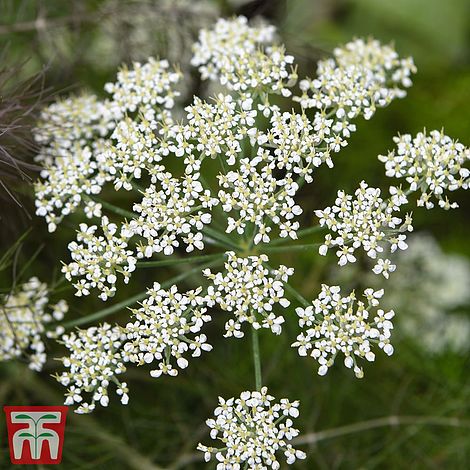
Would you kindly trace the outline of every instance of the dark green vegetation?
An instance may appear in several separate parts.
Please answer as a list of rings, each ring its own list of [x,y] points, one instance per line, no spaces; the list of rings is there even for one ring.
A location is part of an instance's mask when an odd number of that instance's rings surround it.
[[[334,170],[323,167],[317,172],[315,183],[300,193],[305,225],[311,224],[313,210],[331,204],[338,187],[352,192],[363,178],[371,185],[386,188],[389,183],[376,156],[392,147],[392,138],[395,134],[444,127],[447,134],[469,146],[470,60],[470,6],[468,0],[396,0],[392,2],[323,0],[257,1],[249,5],[223,0],[200,4],[200,16],[185,14],[183,2],[143,1],[42,1],[0,0],[0,45],[9,48],[10,60],[31,58],[23,68],[25,76],[48,64],[45,83],[59,92],[87,88],[99,93],[104,82],[113,79],[118,63],[153,54],[172,58],[185,57],[197,27],[208,24],[219,14],[263,14],[278,27],[281,38],[300,65],[299,76],[314,74],[316,60],[352,37],[372,35],[385,42],[394,41],[400,55],[413,55],[419,71],[406,98],[378,111],[370,122],[360,121],[348,147],[336,157]],[[365,379],[359,380],[339,362],[325,377],[317,376],[312,361],[302,359],[289,346],[298,334],[293,308],[284,314],[287,320],[283,335],[276,337],[266,330],[259,333],[264,382],[275,396],[301,400],[299,427],[303,434],[319,433],[307,447],[308,459],[296,463],[296,468],[314,469],[436,468],[467,469],[470,461],[470,357],[449,353],[431,357],[410,339],[395,343],[395,354],[389,359],[379,352],[375,363],[364,365]],[[130,403],[125,408],[112,396],[109,408],[97,411],[91,417],[69,416],[63,459],[63,469],[94,469],[201,468],[205,465],[193,461],[197,441],[209,442],[204,421],[212,412],[218,396],[230,397],[255,386],[249,334],[242,340],[221,338],[226,314],[219,314],[206,332],[215,351],[196,360],[177,378],[152,379],[144,368],[129,371]],[[32,227],[9,267],[0,272],[1,286],[6,291],[39,247],[43,247],[24,274],[24,280],[33,275],[50,284],[60,279],[60,260],[68,260],[66,245],[73,238],[78,217],[68,218],[54,235],[48,234],[44,221],[33,216],[29,221],[13,202],[2,208],[0,223],[1,256],[27,228]],[[51,358],[41,374],[33,374],[20,362],[0,364],[0,404],[61,404],[62,388],[50,376],[58,365]],[[454,195],[461,208],[452,212],[415,210],[415,230],[425,229],[435,235],[445,250],[470,256],[469,227],[470,198],[461,192]],[[273,254],[273,260],[297,268],[291,283],[307,298],[313,299],[336,259],[332,253],[326,259],[305,251]],[[59,295],[70,300],[69,319],[87,315],[139,293],[143,287],[176,275],[174,269],[163,267],[139,271],[127,287],[120,284],[117,296],[105,305],[97,298],[76,299],[63,282]],[[8,468],[5,441],[4,419],[0,419],[1,467]],[[161,21],[137,23],[136,11],[146,7]],[[29,188],[22,184],[16,189],[25,195],[23,202],[30,214],[35,214]],[[194,78],[188,95],[203,92],[204,87]],[[63,354],[54,342],[49,341],[49,358]],[[127,314],[123,309],[106,320],[122,322]],[[146,48],[145,52],[132,41],[137,29]],[[312,234],[305,243],[320,241],[320,234]],[[189,277],[183,287],[196,286]]]

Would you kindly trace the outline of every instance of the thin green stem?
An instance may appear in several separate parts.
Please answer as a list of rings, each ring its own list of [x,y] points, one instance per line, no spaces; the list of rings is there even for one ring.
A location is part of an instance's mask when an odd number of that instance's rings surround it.
[[[92,197],[87,196],[86,198],[102,205],[103,207],[116,214],[126,218],[134,218],[139,215],[135,213],[134,212],[123,209],[108,202],[100,198],[94,196]]]
[[[240,248],[236,245],[234,241],[233,241],[225,235],[212,228],[208,226],[204,226],[202,230],[202,232],[206,234],[210,237],[223,244],[227,248],[237,250]]]
[[[269,246],[263,247],[263,250],[267,252],[282,252],[289,251],[310,250],[314,251],[313,250],[321,246],[321,243],[316,243],[312,244],[303,244],[299,245],[283,246],[275,246],[273,247]]]
[[[288,292],[294,297],[305,307],[307,307],[311,305],[299,292],[288,283],[284,281],[284,286],[286,291]]]
[[[252,327],[252,348],[254,365],[255,377],[255,382],[256,390],[261,390],[262,384],[261,362],[260,358],[259,343],[258,330]]]
[[[65,329],[82,325],[106,317],[143,299],[147,296],[147,292],[144,291],[104,309],[89,315],[61,324]],[[179,275],[169,279],[161,284],[161,288],[166,288],[180,281],[205,268],[216,264],[224,259],[221,256],[219,259],[200,265],[184,272]]]
[[[303,229],[297,232],[297,236],[299,239],[307,235],[309,235],[320,231],[324,229],[325,228],[319,225],[314,225],[316,226],[308,227],[310,228]],[[279,238],[275,239],[270,242],[270,245],[279,245],[291,240],[288,236],[284,238]]]
[[[175,259],[170,259],[154,261],[141,261],[136,264],[137,268],[149,268],[169,266],[195,262],[206,261],[214,260],[223,256],[223,253],[219,253],[217,254],[205,255],[190,257],[186,257]]]

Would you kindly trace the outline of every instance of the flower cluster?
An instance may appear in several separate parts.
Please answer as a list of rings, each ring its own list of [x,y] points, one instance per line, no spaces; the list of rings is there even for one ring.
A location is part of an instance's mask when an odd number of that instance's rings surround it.
[[[41,119],[35,133],[35,139],[41,146],[41,150],[36,160],[45,166],[41,173],[42,180],[37,181],[35,185],[36,199],[36,214],[45,218],[50,232],[54,231],[63,218],[74,211],[80,206],[84,195],[95,195],[100,193],[102,187],[111,177],[104,167],[97,164],[96,155],[101,153],[105,144],[104,137],[113,126],[112,120],[114,117],[106,102],[101,102],[93,95],[82,95],[53,103],[41,113]]]
[[[183,294],[179,293],[175,285],[168,290],[163,290],[159,283],[154,283],[153,287],[148,290],[148,298],[144,300],[139,309],[133,310],[134,320],[126,325],[124,332],[126,339],[123,349],[126,360],[139,365],[157,363],[159,368],[151,370],[150,375],[157,378],[164,373],[175,377],[178,373],[178,369],[170,363],[173,357],[181,370],[188,366],[188,361],[185,356],[189,354],[193,357],[199,357],[203,351],[212,351],[212,346],[207,343],[207,338],[205,334],[199,334],[204,324],[210,321],[211,317],[206,312],[205,299],[201,294],[201,288]],[[196,335],[193,339],[189,339],[191,335]]]
[[[429,209],[434,207],[433,200],[437,200],[440,207],[446,209],[459,207],[456,202],[451,203],[445,193],[447,191],[454,191],[460,188],[468,189],[470,182],[470,170],[463,166],[470,161],[470,149],[447,136],[441,131],[434,130],[429,133],[421,132],[414,137],[409,134],[402,135],[393,138],[398,148],[385,155],[379,155],[379,160],[385,163],[386,175],[390,177],[405,178],[410,185],[410,192],[419,191],[418,206],[423,206]]]
[[[250,159],[241,159],[239,171],[231,171],[226,174],[219,175],[219,184],[222,188],[218,194],[223,210],[228,213],[234,211],[238,212],[238,218],[228,217],[226,233],[236,230],[237,234],[244,234],[253,223],[255,228],[254,244],[270,241],[271,223],[278,225],[281,237],[289,236],[295,239],[299,223],[291,220],[296,216],[302,213],[302,209],[295,202],[293,198],[298,189],[298,185],[289,175],[281,179],[274,176],[272,168],[266,163],[269,159],[266,151],[260,151],[258,156]],[[261,165],[261,170],[257,167]]]
[[[174,101],[175,97],[179,96],[179,92],[174,89],[175,84],[177,84],[181,77],[177,71],[171,70],[167,60],[162,60],[158,61],[153,58],[149,58],[146,63],[142,64],[134,61],[133,66],[130,70],[126,67],[121,68],[117,75],[117,81],[114,83],[107,83],[104,90],[112,96],[112,104],[124,112],[129,112],[153,110],[156,107],[160,107],[170,109],[174,106]]]
[[[470,304],[470,263],[465,257],[443,252],[436,240],[428,234],[417,234],[409,239],[409,249],[396,255],[396,262],[400,267],[400,276],[393,276],[387,284],[387,294],[384,304],[401,312],[397,329],[397,333],[401,332],[413,339],[426,351],[433,354],[451,350],[455,352],[465,352],[469,350],[470,326],[470,318],[459,312]]]
[[[355,197],[346,194],[342,191],[338,191],[334,206],[321,210],[314,211],[320,221],[320,225],[325,226],[338,235],[334,238],[327,233],[324,243],[319,249],[320,255],[325,255],[330,247],[337,247],[338,264],[342,266],[348,263],[356,261],[354,253],[357,248],[362,247],[368,256],[375,260],[378,254],[384,251],[384,243],[388,243],[391,253],[399,249],[406,249],[406,236],[403,232],[412,231],[411,216],[406,216],[404,221],[393,214],[406,199],[404,195],[397,196],[397,188],[394,188],[394,197],[387,201],[382,200],[380,189],[369,187],[363,180],[355,193]],[[379,258],[373,270],[377,274],[383,274],[384,278],[389,278],[389,273],[394,271],[396,266],[387,258]]]
[[[265,25],[249,26],[246,18],[241,16],[230,20],[219,19],[212,30],[202,29],[199,35],[199,40],[193,47],[194,54],[191,63],[198,68],[203,79],[218,80],[229,89],[240,92],[260,92],[279,93],[285,96],[291,96],[289,88],[295,84],[297,76],[291,66],[294,58],[286,53],[282,46],[268,45],[274,41],[274,27]]]
[[[276,270],[271,270],[263,264],[269,261],[266,255],[239,258],[234,252],[226,252],[227,260],[225,264],[225,271],[214,274],[208,269],[203,271],[204,275],[213,282],[208,289],[208,306],[218,305],[222,310],[234,313],[235,319],[228,320],[225,325],[226,332],[225,337],[241,338],[245,335],[241,330],[241,325],[245,322],[250,323],[255,329],[264,328],[270,329],[274,334],[280,334],[284,320],[282,315],[277,316],[272,310],[275,304],[279,304],[285,308],[291,303],[284,297],[284,289],[283,285],[293,273],[293,269],[282,265]]]
[[[75,332],[63,335],[60,342],[70,351],[70,355],[61,359],[63,366],[69,370],[55,377],[59,383],[67,388],[65,405],[80,404],[76,411],[78,413],[88,413],[94,410],[96,402],[105,407],[109,404],[108,388],[110,381],[116,384],[116,392],[120,397],[121,404],[127,404],[129,399],[127,384],[119,381],[117,377],[126,371],[121,350],[125,336],[120,328],[106,323],[98,327],[94,326],[84,330],[79,329]],[[91,403],[83,401],[85,393],[91,395]]]
[[[242,323],[252,326],[256,351],[256,330],[264,328],[280,335],[285,317],[275,311],[290,306],[283,290],[296,291],[286,283],[295,270],[282,265],[275,270],[268,265],[271,237],[296,239],[312,232],[311,228],[299,233],[298,217],[303,211],[295,199],[303,183],[312,183],[318,166],[333,166],[332,156],[346,146],[356,127],[352,120],[361,116],[369,120],[377,109],[404,95],[415,69],[412,59],[401,59],[392,47],[357,39],[334,51],[334,57],[318,62],[317,78],[301,80],[297,108],[285,113],[280,106],[291,95],[297,78],[293,57],[275,42],[274,27],[262,24],[250,25],[245,17],[218,21],[212,30],[201,30],[192,61],[205,79],[216,80],[227,89],[208,101],[196,97],[183,109],[174,110],[180,73],[164,61],[150,60],[120,70],[115,83],[106,84],[107,101],[88,95],[60,101],[45,110],[36,134],[41,150],[37,160],[45,166],[36,188],[37,215],[44,216],[52,232],[64,216],[82,207],[87,218],[100,218],[101,225],[80,224],[77,239],[69,244],[72,261],[62,269],[67,279],[74,282],[79,297],[97,288],[103,301],[114,295],[119,275],[127,282],[136,267],[180,264],[183,251],[203,250],[208,243],[228,249],[223,271],[202,270],[209,285],[182,293],[176,285],[155,283],[124,326],[96,326],[64,335],[61,340],[71,354],[61,360],[68,370],[56,378],[67,388],[66,405],[79,404],[78,412],[91,412],[97,403],[108,406],[108,385],[113,381],[124,405],[128,402],[127,385],[118,380],[128,363],[151,366],[151,377],[176,376],[189,360],[213,349],[202,330],[211,319],[210,308],[232,313],[225,325],[225,337],[243,338]],[[355,262],[358,248],[376,263],[372,271],[387,278],[395,269],[390,253],[407,248],[407,232],[412,230],[411,216],[399,213],[411,191],[422,191],[418,204],[432,207],[434,197],[443,208],[453,207],[443,192],[468,187],[470,171],[463,167],[470,155],[462,145],[436,132],[395,138],[399,149],[379,158],[385,163],[388,176],[403,177],[411,185],[409,191],[392,185],[388,199],[363,181],[353,195],[339,190],[334,205],[315,212],[321,225],[329,230],[320,249],[321,256],[334,247],[341,266]],[[367,288],[363,293],[365,300],[358,300],[354,291],[343,297],[339,286],[322,285],[321,292],[311,305],[299,294],[294,296],[305,306],[296,310],[302,331],[294,345],[301,356],[311,355],[318,363],[318,374],[325,375],[339,353],[344,354],[344,364],[359,377],[364,375],[358,359],[375,360],[375,344],[389,356],[394,352],[390,341],[394,311],[380,308],[383,289]],[[276,454],[283,451],[289,466],[305,456],[288,442],[299,434],[290,419],[298,417],[298,402],[277,401],[258,383],[256,392],[243,392],[238,399],[220,400],[213,419],[208,420],[212,438],[221,440],[221,449],[199,445],[207,461],[215,456],[218,469],[280,469]],[[129,192],[127,209],[96,198],[106,183]],[[27,323],[20,332],[29,339],[13,355],[27,347],[39,354],[38,331]],[[4,322],[5,346],[0,353],[17,344]],[[178,255],[178,260],[139,261],[157,254]],[[111,211],[122,220],[112,224],[103,211]],[[19,300],[8,300],[13,308],[20,309]],[[260,382],[259,366],[256,362],[256,381]],[[190,262],[199,262],[204,257],[194,256]],[[306,247],[285,245],[276,249]],[[41,300],[35,310],[43,312]],[[29,320],[26,309],[20,314]]]
[[[50,231],[54,231],[65,215],[73,212],[88,200],[82,196],[99,194],[106,182],[113,182],[116,189],[123,187],[127,190],[132,189],[132,179],[141,177],[142,169],[152,169],[161,158],[155,148],[163,128],[172,122],[168,109],[174,106],[174,99],[179,93],[173,89],[181,74],[170,69],[167,61],[157,61],[150,59],[146,64],[134,63],[132,71],[124,68],[119,72],[117,82],[106,84],[105,89],[113,98],[101,101],[94,95],[79,96],[54,103],[44,110],[34,136],[42,148],[36,160],[45,165],[41,175],[43,179],[35,184],[37,215],[45,217]],[[129,112],[136,114],[132,119],[128,117]]]
[[[292,402],[286,399],[275,402],[275,398],[268,394],[268,388],[264,387],[259,391],[248,391],[242,392],[239,398],[231,398],[227,400],[219,397],[219,406],[215,409],[213,418],[207,420],[207,424],[211,430],[211,438],[219,440],[223,445],[220,449],[199,444],[197,449],[203,452],[207,463],[214,455],[218,462],[217,470],[241,469],[245,463],[246,468],[261,470],[271,469],[277,470],[281,467],[275,453],[283,452],[288,465],[292,464],[298,459],[305,459],[305,453],[292,447],[289,441],[298,436],[299,432],[293,425],[292,418],[299,416],[298,401]]]
[[[369,361],[374,361],[375,355],[371,347],[375,342],[388,355],[393,354],[393,347],[390,343],[391,332],[393,325],[390,320],[395,316],[393,310],[386,312],[377,308],[384,291],[375,291],[371,289],[366,289],[363,294],[368,303],[357,301],[354,290],[346,297],[341,297],[341,290],[339,286],[328,286],[323,284],[319,296],[307,308],[297,308],[296,312],[299,317],[299,326],[304,329],[292,346],[298,348],[299,356],[305,356],[309,353],[319,364],[318,375],[325,375],[333,364],[336,356],[340,352],[345,355],[344,364],[347,368],[354,368],[355,375],[359,378],[363,377],[363,370],[357,363],[356,358],[364,358]],[[375,315],[373,319],[368,316]]]
[[[79,281],[74,283],[77,296],[89,295],[91,287],[101,290],[100,299],[105,300],[114,295],[116,290],[117,273],[122,274],[126,284],[135,268],[137,259],[132,256],[132,251],[127,249],[127,238],[123,235],[117,235],[117,225],[109,222],[107,217],[103,216],[101,220],[103,235],[94,235],[98,228],[96,225],[89,226],[82,223],[77,235],[77,241],[72,241],[68,246],[73,261],[69,264],[63,266],[62,271],[70,282],[72,278],[81,277]]]
[[[334,57],[318,62],[316,79],[305,79],[300,82],[300,87],[303,93],[298,99],[304,108],[315,108],[326,111],[335,110],[336,118],[346,120],[362,115],[367,119],[371,118],[377,108],[387,106],[394,98],[403,98],[406,94],[402,87],[410,87],[412,83],[410,77],[416,70],[412,58],[401,59],[391,45],[382,45],[379,41],[372,39],[366,41],[362,39],[356,39],[339,48],[334,49]]]
[[[177,237],[181,237],[186,246],[186,251],[191,252],[196,248],[200,250],[204,248],[202,231],[204,226],[211,222],[211,208],[218,203],[218,199],[212,198],[209,190],[205,190],[198,179],[199,174],[186,174],[180,181],[167,172],[161,171],[154,175],[153,183],[144,191],[141,203],[135,204],[133,210],[141,215],[137,218],[133,219],[125,227],[124,232],[130,236],[138,235],[146,239],[146,244],[141,242],[137,247],[137,257],[150,257],[155,253],[162,252],[166,255],[171,255],[176,247],[180,245]],[[160,190],[154,183],[159,182]]]
[[[20,357],[27,358],[30,370],[40,371],[46,361],[45,345],[42,336],[53,336],[62,332],[63,328],[59,326],[55,331],[46,332],[46,325],[52,322],[62,320],[68,309],[67,303],[62,299],[54,305],[49,305],[49,290],[47,284],[40,282],[37,277],[32,277],[13,291],[0,298],[0,362]]]
[[[347,138],[357,129],[351,120],[361,115],[370,120],[377,108],[388,106],[392,100],[406,96],[404,88],[411,86],[411,74],[417,72],[411,58],[402,59],[391,46],[385,46],[374,40],[356,39],[339,48],[335,49],[333,58],[319,61],[316,79],[305,79],[300,81],[301,95],[293,98],[305,109],[312,108],[318,109],[314,117],[313,122],[317,137],[323,141],[323,149],[318,152],[318,158],[332,166],[330,152],[337,152],[347,145]]]

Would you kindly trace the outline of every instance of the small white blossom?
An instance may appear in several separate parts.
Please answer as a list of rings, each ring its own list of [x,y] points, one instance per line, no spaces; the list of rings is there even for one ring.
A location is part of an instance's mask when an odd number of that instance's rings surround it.
[[[97,403],[105,407],[109,405],[108,388],[110,382],[116,383],[116,392],[120,397],[121,403],[128,404],[128,391],[127,384],[119,382],[118,376],[126,371],[122,355],[122,346],[125,336],[118,326],[113,327],[106,323],[98,327],[91,327],[85,330],[78,329],[70,334],[64,334],[59,342],[69,350],[70,355],[61,358],[61,362],[67,370],[55,376],[59,383],[68,388],[65,401],[66,405],[80,404],[76,411],[81,414],[93,411]],[[85,394],[89,394],[91,402],[84,402]]]
[[[127,339],[124,345],[124,353],[127,361],[140,365],[157,363],[158,368],[151,370],[150,375],[157,378],[164,373],[174,377],[178,372],[178,368],[183,369],[189,365],[186,356],[199,357],[202,351],[212,351],[212,346],[207,343],[207,335],[199,334],[204,324],[212,320],[205,306],[206,300],[201,294],[202,287],[184,294],[179,293],[175,285],[168,290],[162,289],[158,283],[154,283],[153,287],[148,290],[149,297],[144,300],[139,309],[133,310],[133,321],[128,323],[124,330]],[[177,365],[171,363],[172,358]],[[192,340],[191,335],[196,335]]]
[[[62,271],[69,282],[74,278],[82,278],[73,285],[77,289],[76,296],[89,295],[91,289],[96,288],[101,291],[100,298],[105,301],[110,297],[114,296],[116,289],[117,274],[121,274],[127,284],[132,273],[135,269],[136,261],[132,251],[127,249],[127,238],[123,235],[116,235],[117,229],[116,224],[110,223],[105,215],[101,220],[103,235],[94,235],[98,228],[96,225],[89,226],[82,223],[77,235],[77,241],[72,241],[68,246],[73,262],[63,266]]]
[[[283,284],[293,273],[293,269],[282,265],[276,270],[271,271],[262,264],[269,261],[267,255],[253,256],[243,258],[239,257],[233,252],[226,252],[228,258],[225,264],[225,271],[214,274],[208,269],[202,273],[213,282],[208,288],[208,306],[218,305],[222,310],[234,313],[236,319],[230,319],[225,326],[226,332],[225,337],[233,336],[237,338],[243,337],[243,333],[240,329],[241,323],[248,322],[256,329],[266,328],[277,334],[281,333],[281,326],[284,321],[284,316],[274,314],[273,307],[278,303],[284,308],[288,307],[290,303],[284,296],[284,289]]]
[[[52,337],[61,330],[46,332],[46,327],[49,323],[62,320],[64,315],[68,310],[68,306],[64,299],[54,304],[49,304],[49,297],[50,293],[47,284],[40,282],[38,278],[32,277],[26,282],[17,287],[10,293],[0,296],[0,361],[4,361],[22,357],[27,359],[29,368],[36,371],[40,371],[46,361],[46,349],[43,336]]]
[[[435,130],[428,134],[424,131],[419,133],[414,137],[409,134],[401,135],[393,138],[397,148],[386,155],[379,155],[379,160],[385,163],[386,175],[390,177],[405,178],[410,185],[409,192],[419,192],[418,206],[423,206],[429,209],[433,208],[436,200],[441,208],[448,209],[459,207],[457,203],[450,203],[445,191],[454,191],[460,188],[468,189],[470,182],[470,169],[464,166],[470,162],[470,149],[457,141],[453,140],[442,132]]]
[[[302,333],[298,335],[297,341],[291,345],[297,348],[300,356],[311,355],[319,364],[318,375],[325,375],[334,363],[337,354],[341,352],[345,356],[344,363],[347,368],[353,368],[356,376],[360,379],[363,375],[363,370],[357,363],[357,358],[364,358],[370,362],[375,360],[375,354],[372,350],[372,345],[377,344],[388,355],[393,354],[393,348],[390,343],[391,331],[393,327],[391,320],[394,315],[393,309],[387,312],[381,309],[377,309],[384,290],[376,291],[367,288],[363,294],[368,303],[357,300],[354,290],[346,297],[341,296],[340,286],[328,286],[323,283],[321,292],[317,298],[313,301],[311,306],[296,309]]]
[[[398,209],[396,199],[392,198],[387,201],[382,200],[380,189],[370,187],[363,181],[355,192],[355,197],[346,194],[342,191],[338,191],[334,206],[314,212],[320,220],[320,225],[328,228],[337,235],[334,239],[330,234],[326,235],[324,244],[319,249],[320,255],[326,255],[327,251],[333,247],[337,248],[336,254],[339,259],[338,264],[342,266],[356,261],[354,254],[355,250],[361,247],[371,259],[376,259],[379,254],[384,252],[384,246],[389,243],[392,254],[397,248],[402,250],[406,249],[406,236],[403,232],[412,230],[411,217],[407,215],[404,220],[395,215],[394,211]],[[389,272],[395,271],[395,266],[388,259],[379,259],[373,270],[377,274],[382,273],[387,279]]]
[[[305,453],[292,447],[289,441],[298,436],[299,432],[293,425],[293,419],[298,416],[298,401],[290,402],[286,399],[275,402],[275,398],[268,394],[268,388],[264,387],[259,391],[248,391],[242,392],[239,398],[231,398],[227,400],[219,397],[219,405],[214,412],[214,417],[205,421],[211,430],[210,435],[212,439],[221,441],[221,448],[198,445],[198,449],[204,453],[206,463],[214,457],[218,461],[217,470],[231,470],[243,468],[244,463],[249,469],[265,470],[270,469],[279,470],[281,465],[275,454],[282,452],[288,465],[292,465],[298,459],[306,459]]]

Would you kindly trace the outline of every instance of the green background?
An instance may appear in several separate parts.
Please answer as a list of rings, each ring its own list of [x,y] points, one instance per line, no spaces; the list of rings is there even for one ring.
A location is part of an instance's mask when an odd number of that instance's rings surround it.
[[[337,189],[354,190],[363,178],[372,186],[389,187],[377,155],[392,148],[392,137],[398,133],[445,128],[446,133],[468,145],[470,90],[470,1],[460,0],[329,1],[325,0],[294,0],[244,3],[239,1],[187,2],[200,7],[200,13],[187,15],[184,2],[140,1],[17,1],[0,1],[0,41],[12,60],[29,58],[23,69],[25,76],[47,65],[46,84],[61,94],[85,88],[101,94],[102,84],[113,79],[118,63],[142,58],[142,53],[183,58],[199,24],[210,24],[217,16],[243,13],[253,17],[262,14],[278,27],[280,37],[299,64],[299,76],[314,75],[316,61],[330,53],[335,46],[357,36],[373,36],[385,42],[393,41],[401,56],[413,55],[419,71],[406,98],[378,111],[370,122],[359,121],[347,148],[336,157],[334,169],[320,168],[314,183],[302,191],[300,198],[304,211],[303,224],[310,224],[313,210],[331,204]],[[279,338],[264,330],[260,334],[264,382],[275,396],[301,400],[301,415],[296,423],[303,434],[318,432],[319,441],[306,448],[308,460],[295,463],[295,468],[318,469],[432,468],[465,469],[470,465],[469,413],[470,395],[469,356],[447,353],[430,357],[411,339],[398,342],[390,359],[379,353],[375,363],[364,365],[365,379],[359,380],[339,362],[324,378],[317,375],[312,360],[300,358],[289,346],[298,333],[293,310],[287,310],[285,331]],[[182,468],[201,468],[205,465],[194,461],[197,441],[210,442],[204,422],[216,405],[218,395],[228,398],[254,386],[249,336],[239,341],[220,338],[226,315],[219,315],[206,331],[215,351],[195,361],[177,378],[152,379],[144,369],[129,370],[130,404],[123,407],[112,393],[110,406],[87,417],[69,415],[62,467],[73,469],[166,468],[178,461]],[[42,244],[42,251],[26,273],[48,283],[59,278],[60,260],[68,260],[66,245],[73,237],[78,218],[71,216],[55,234],[48,234],[42,219],[28,219],[18,207],[5,204],[0,229],[2,233],[1,255],[27,227],[34,227],[16,258],[19,269]],[[59,365],[51,359],[63,353],[53,342],[48,342],[50,360],[41,374],[32,374],[22,362],[0,363],[0,404],[60,404],[62,389],[50,376]],[[415,229],[430,231],[447,251],[470,256],[468,215],[470,199],[463,193],[453,195],[461,207],[457,211],[414,211]],[[306,298],[313,298],[327,275],[326,263],[334,264],[334,256],[320,258],[315,254],[291,254],[276,255],[276,261],[297,268],[292,283]],[[174,271],[162,269],[137,274],[127,287],[121,285],[113,302],[127,298],[153,282],[174,275]],[[102,309],[102,302],[96,298],[76,299],[69,288],[59,294],[71,301],[70,319]],[[147,7],[166,20],[150,25],[135,24],[135,12]],[[4,421],[0,419],[0,466],[9,467],[5,439]],[[25,207],[33,214],[30,188],[19,186]],[[0,273],[4,290],[12,286],[12,268]],[[390,416],[404,417],[402,425],[390,426],[387,421],[369,421]],[[205,87],[193,77],[188,94],[203,92]],[[145,51],[125,39],[133,36],[146,45]],[[182,283],[182,289],[196,286],[191,279]],[[124,311],[108,320],[123,321]]]

